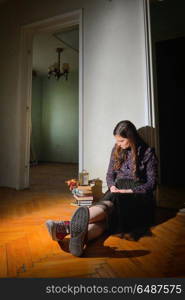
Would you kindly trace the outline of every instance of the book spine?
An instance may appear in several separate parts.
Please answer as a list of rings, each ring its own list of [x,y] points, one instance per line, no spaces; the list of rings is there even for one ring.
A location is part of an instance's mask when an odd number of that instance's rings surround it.
[[[94,202],[92,201],[76,201],[76,203],[81,203],[88,204],[92,204]]]
[[[90,192],[81,192],[77,191],[74,193],[78,196],[90,196],[93,194]]]
[[[80,196],[80,197],[74,194],[74,197],[78,200],[92,201],[93,201],[93,196],[83,196],[85,197]]]
[[[81,202],[77,201],[77,204],[87,204],[91,205],[93,203],[91,202]]]
[[[80,203],[82,204],[78,204],[78,206],[91,206],[93,204],[86,204]]]

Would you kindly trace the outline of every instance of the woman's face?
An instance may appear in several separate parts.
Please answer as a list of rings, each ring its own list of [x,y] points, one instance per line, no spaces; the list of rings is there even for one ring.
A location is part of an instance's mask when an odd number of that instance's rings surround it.
[[[114,136],[116,140],[116,144],[122,148],[122,149],[126,149],[131,146],[130,145],[130,144],[128,139],[126,138],[124,138],[118,135],[116,135]]]

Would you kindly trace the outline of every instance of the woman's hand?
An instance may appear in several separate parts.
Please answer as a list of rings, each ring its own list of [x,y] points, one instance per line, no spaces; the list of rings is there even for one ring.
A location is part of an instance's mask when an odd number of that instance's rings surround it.
[[[121,193],[132,193],[134,192],[130,189],[119,189],[118,192]]]
[[[113,193],[132,193],[134,192],[130,189],[119,189],[115,186],[111,186],[110,191]]]
[[[118,193],[120,190],[115,186],[111,186],[110,189],[111,192],[114,193]]]

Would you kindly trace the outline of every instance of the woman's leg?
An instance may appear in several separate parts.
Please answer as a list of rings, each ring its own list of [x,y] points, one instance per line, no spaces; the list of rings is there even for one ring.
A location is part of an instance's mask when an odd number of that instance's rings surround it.
[[[101,222],[93,223],[88,225],[88,232],[87,237],[88,241],[90,241],[97,238],[102,235],[105,231],[107,227],[107,225],[105,221],[103,221]]]
[[[89,209],[89,224],[99,222],[104,220],[108,217],[107,216],[112,208],[113,207],[113,203],[111,201],[107,200],[102,200],[104,201],[99,202],[95,205],[91,206]]]
[[[104,221],[106,222],[106,219],[113,205],[111,201],[106,200],[99,202],[95,205],[89,208],[89,224],[93,224],[97,222]],[[61,241],[66,235],[70,233],[70,221],[58,221],[48,220],[46,223],[47,228],[52,239],[57,241]],[[97,226],[88,227],[90,231],[89,235],[91,240],[91,236],[95,236],[95,235],[99,236],[104,231],[104,226],[102,222]],[[95,233],[97,230],[97,234]],[[102,230],[103,227],[103,231]]]

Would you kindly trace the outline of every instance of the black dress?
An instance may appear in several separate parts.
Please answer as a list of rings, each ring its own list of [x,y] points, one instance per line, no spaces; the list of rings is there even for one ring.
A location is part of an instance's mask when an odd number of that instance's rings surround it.
[[[139,228],[148,228],[154,224],[155,220],[155,209],[156,205],[154,195],[153,197],[157,182],[157,169],[158,161],[155,154],[155,150],[143,142],[137,147],[138,161],[138,172],[137,181],[133,178],[132,169],[132,159],[130,150],[126,150],[126,158],[119,170],[114,170],[114,152],[115,146],[113,146],[106,178],[109,189],[105,194],[102,200],[109,200],[113,202],[113,210],[108,217],[108,229],[111,234],[122,232],[122,233],[131,232]],[[132,189],[133,193],[111,193],[109,188],[113,185],[120,189]]]
[[[154,224],[155,220],[155,210],[156,204],[155,199],[152,193],[139,194],[133,193],[128,194],[116,193],[111,193],[109,189],[105,194],[102,200],[108,200],[114,203],[113,209],[108,216],[108,231],[110,234],[121,233],[129,233],[133,232],[137,230],[144,229],[145,231],[150,228]],[[119,180],[116,184],[117,188],[122,189],[130,189],[134,186],[140,185],[140,183],[125,179]]]

